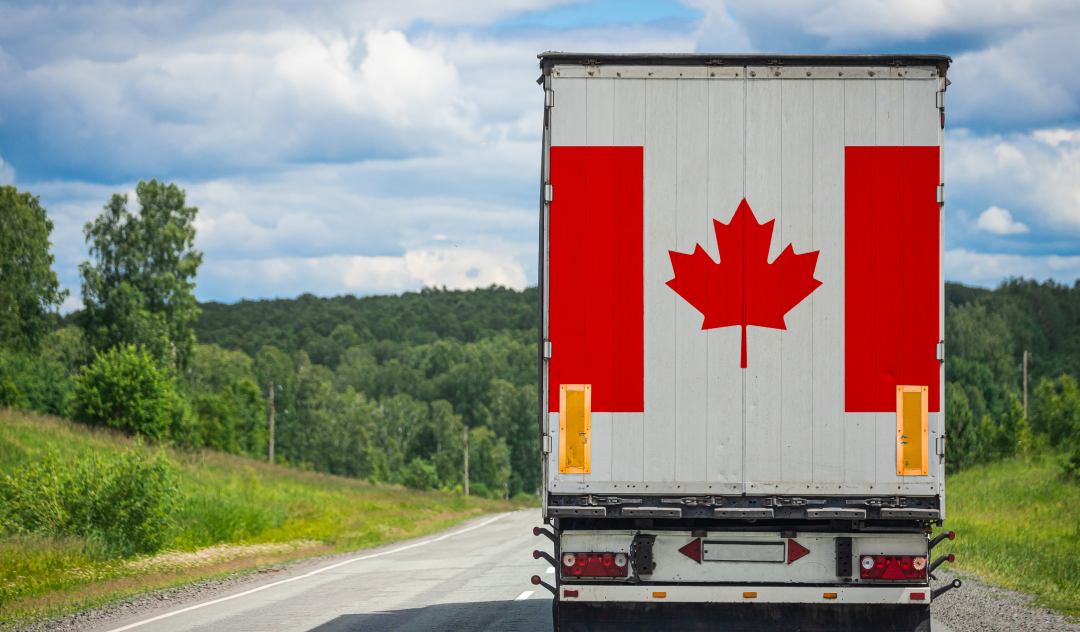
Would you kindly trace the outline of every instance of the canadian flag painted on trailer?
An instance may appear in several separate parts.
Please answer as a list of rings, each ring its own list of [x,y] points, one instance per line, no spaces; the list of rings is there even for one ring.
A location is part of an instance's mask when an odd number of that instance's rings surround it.
[[[590,436],[591,463],[586,469],[560,475],[557,450],[549,456],[550,489],[557,492],[814,493],[936,493],[940,472],[930,458],[926,476],[898,475],[897,388],[927,386],[930,442],[941,436],[942,372],[936,349],[941,337],[940,129],[936,105],[937,79],[927,74],[815,80],[748,78],[749,69],[727,68],[716,78],[681,78],[660,68],[655,78],[620,78],[615,68],[592,78],[572,68],[553,74],[548,173],[554,196],[548,207],[545,336],[553,344],[546,377],[548,428],[559,431],[560,385],[591,385]]]

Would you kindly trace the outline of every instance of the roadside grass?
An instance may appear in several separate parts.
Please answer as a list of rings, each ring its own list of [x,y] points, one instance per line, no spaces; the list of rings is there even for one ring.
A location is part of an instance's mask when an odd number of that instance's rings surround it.
[[[1034,596],[1038,603],[1071,616],[1080,616],[1080,481],[1064,477],[1060,456],[1042,455],[1018,458],[999,463],[975,467],[949,477],[946,486],[947,519],[944,527],[956,531],[956,540],[937,546],[934,554],[953,552],[957,555],[956,567],[980,576],[994,584]]]
[[[120,560],[102,544],[86,538],[27,535],[0,537],[0,628],[22,620],[56,616],[143,592],[304,557],[362,549],[431,533],[484,513],[508,511],[530,506],[526,502],[493,500],[437,491],[418,492],[400,487],[302,471],[210,451],[195,453],[165,450],[179,470],[180,503],[176,529],[165,552]],[[153,453],[161,448],[144,446],[117,432],[89,428],[61,419],[0,409],[0,472],[8,472],[53,451],[63,458],[95,452],[120,452],[131,449]]]

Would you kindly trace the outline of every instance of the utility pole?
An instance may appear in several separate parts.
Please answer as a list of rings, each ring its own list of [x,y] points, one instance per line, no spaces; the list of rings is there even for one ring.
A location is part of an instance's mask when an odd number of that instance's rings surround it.
[[[271,379],[269,383],[269,402],[270,406],[269,415],[269,445],[268,454],[270,463],[274,463],[274,434],[275,430],[274,423],[274,383]]]
[[[467,425],[464,430],[464,493],[467,497],[469,494],[469,475],[468,462],[469,458],[468,449],[468,436],[469,430]]]
[[[1024,418],[1026,420],[1028,416],[1028,353],[1025,349],[1023,356],[1023,396]]]

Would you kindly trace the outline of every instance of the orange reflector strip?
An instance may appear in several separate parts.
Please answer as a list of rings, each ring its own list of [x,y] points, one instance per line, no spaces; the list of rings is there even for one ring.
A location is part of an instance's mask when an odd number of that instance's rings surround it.
[[[824,593],[823,597],[826,599],[836,599],[837,597],[837,593]]]
[[[744,598],[755,598],[757,597],[757,593],[755,592],[744,592],[743,595]]]
[[[652,595],[655,598],[666,598],[666,592],[653,592]]]

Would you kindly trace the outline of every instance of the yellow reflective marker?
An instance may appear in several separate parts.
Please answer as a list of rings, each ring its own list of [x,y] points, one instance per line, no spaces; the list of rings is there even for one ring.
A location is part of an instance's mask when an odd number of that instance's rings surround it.
[[[655,598],[666,598],[666,592],[653,592],[652,595]]]
[[[928,476],[928,386],[897,386],[897,474],[907,476]]]
[[[559,473],[590,473],[591,447],[590,443],[591,427],[591,384],[562,384],[560,388]]]

